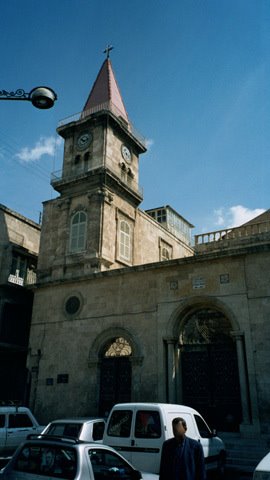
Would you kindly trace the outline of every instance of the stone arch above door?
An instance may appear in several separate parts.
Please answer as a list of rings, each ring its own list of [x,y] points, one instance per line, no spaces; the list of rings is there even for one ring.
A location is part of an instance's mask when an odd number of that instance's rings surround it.
[[[111,327],[99,334],[92,344],[90,350],[88,364],[91,369],[96,371],[96,390],[98,415],[107,416],[110,410],[115,403],[129,402],[136,399],[136,389],[139,382],[140,375],[140,371],[143,361],[143,357],[141,354],[140,348],[132,335],[124,328],[118,326]]]
[[[233,311],[227,304],[216,298],[208,296],[199,296],[183,300],[172,314],[168,322],[166,335],[169,337],[178,337],[181,328],[181,324],[185,321],[186,316],[200,309],[207,308],[215,309],[223,313],[226,318],[230,321],[231,325],[231,331],[236,333],[240,331],[239,323]]]
[[[238,431],[242,418],[242,411],[238,359],[238,353],[234,339],[234,335],[239,330],[238,323],[228,308],[219,300],[208,297],[200,297],[183,302],[174,314],[170,323],[175,341],[175,347],[176,368],[179,377],[176,383],[176,396],[181,402],[193,407],[202,413],[211,425],[226,431]]]

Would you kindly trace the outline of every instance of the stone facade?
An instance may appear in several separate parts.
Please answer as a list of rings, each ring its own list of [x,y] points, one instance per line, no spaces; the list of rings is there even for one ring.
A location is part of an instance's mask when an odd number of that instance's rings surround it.
[[[36,292],[30,343],[32,353],[29,360],[31,368],[39,366],[35,389],[35,409],[45,422],[53,416],[84,415],[98,415],[100,395],[100,361],[105,344],[118,336],[125,338],[131,346],[132,383],[131,394],[132,401],[167,401],[179,403],[183,402],[181,362],[181,336],[187,319],[191,313],[208,309],[220,312],[228,319],[230,333],[236,345],[240,386],[240,400],[242,412],[242,430],[269,432],[269,386],[268,363],[269,327],[268,322],[270,309],[269,294],[269,278],[270,246],[268,241],[260,247],[251,245],[242,249],[238,247],[227,255],[223,252],[198,255],[193,257],[93,274],[78,281],[60,281],[42,285]],[[74,314],[66,310],[68,298],[79,298],[79,308]],[[68,384],[57,383],[57,379],[63,374],[68,376]],[[60,400],[66,398],[64,405]],[[40,356],[36,357],[36,352],[40,352]]]

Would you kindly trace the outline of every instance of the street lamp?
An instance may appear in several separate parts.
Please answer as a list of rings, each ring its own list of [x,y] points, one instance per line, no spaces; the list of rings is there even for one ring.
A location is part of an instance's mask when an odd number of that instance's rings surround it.
[[[43,86],[33,88],[28,94],[22,89],[18,89],[14,92],[8,92],[4,90],[0,90],[0,100],[10,100],[31,101],[34,107],[41,109],[48,109],[53,107],[54,103],[57,99],[57,95],[51,88]]]

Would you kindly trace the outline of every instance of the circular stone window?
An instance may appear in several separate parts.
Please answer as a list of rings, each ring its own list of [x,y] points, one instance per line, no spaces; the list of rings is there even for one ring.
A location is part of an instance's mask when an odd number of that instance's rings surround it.
[[[69,297],[65,304],[65,309],[67,314],[72,315],[76,314],[79,311],[81,304],[80,298],[76,296],[72,296],[70,297]]]

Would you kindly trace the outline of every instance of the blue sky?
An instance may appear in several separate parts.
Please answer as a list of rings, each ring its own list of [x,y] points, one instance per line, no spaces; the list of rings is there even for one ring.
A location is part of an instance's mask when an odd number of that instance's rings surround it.
[[[140,183],[144,191],[144,200],[140,208],[147,209],[169,204],[196,227],[194,233],[219,229],[240,224],[270,207],[269,179],[270,169],[269,155],[270,149],[269,92],[270,0],[117,0],[11,0],[1,2],[0,34],[1,42],[1,75],[0,90],[14,90],[20,87],[27,91],[38,85],[48,85],[58,93],[58,99],[53,109],[45,111],[37,110],[28,102],[0,102],[0,202],[37,222],[44,201],[57,196],[50,186],[50,173],[62,167],[62,145],[56,133],[58,122],[82,109],[104,58],[103,51],[107,44],[114,45],[111,60],[127,111],[133,124],[147,139],[150,150],[140,158]]]

